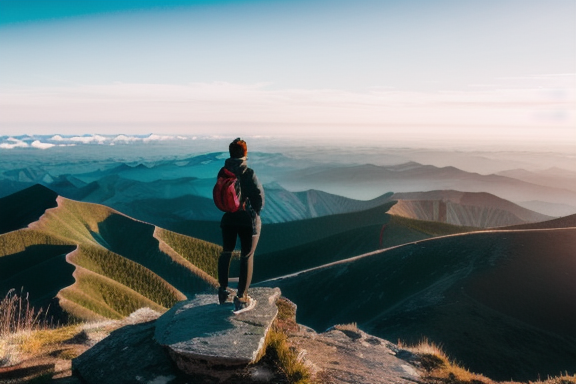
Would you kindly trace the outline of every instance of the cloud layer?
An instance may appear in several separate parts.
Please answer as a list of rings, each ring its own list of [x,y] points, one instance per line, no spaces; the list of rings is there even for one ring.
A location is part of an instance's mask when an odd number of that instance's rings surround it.
[[[559,76],[543,76],[526,79],[503,79],[499,85],[472,86],[469,91],[437,92],[405,92],[383,89],[373,89],[367,92],[355,92],[339,90],[275,89],[267,84],[248,85],[224,83],[204,83],[184,85],[138,84],[120,84],[48,88],[28,92],[22,89],[7,90],[0,95],[0,109],[5,111],[0,117],[0,134],[10,135],[53,132],[72,134],[98,132],[103,134],[154,132],[176,134],[207,134],[236,132],[240,129],[247,134],[291,134],[305,136],[335,135],[341,137],[364,135],[422,135],[424,140],[436,137],[478,138],[496,135],[501,138],[513,139],[521,131],[524,138],[565,140],[573,136],[572,129],[576,124],[576,90],[568,86],[576,79],[575,73]],[[81,143],[105,141],[103,136],[72,136],[65,139],[67,143]],[[170,139],[169,135],[160,135],[142,140]],[[116,141],[128,141],[136,138],[117,136]],[[64,140],[61,136],[53,136],[53,142]],[[15,142],[4,145],[16,147],[23,144]]]

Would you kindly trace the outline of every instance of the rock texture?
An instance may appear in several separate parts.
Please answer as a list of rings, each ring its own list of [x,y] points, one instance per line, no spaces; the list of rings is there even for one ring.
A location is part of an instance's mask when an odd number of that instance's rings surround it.
[[[161,346],[153,341],[154,321],[145,323],[125,326],[113,332],[107,337],[72,361],[72,370],[75,376],[79,376],[83,382],[91,384],[134,384],[143,383],[167,384],[184,383],[179,379],[180,373],[172,367],[172,363],[168,355]]]
[[[290,334],[288,338],[291,345],[298,350],[302,357],[316,374],[318,380],[324,384],[346,384],[351,383],[374,384],[388,383],[403,384],[412,384],[422,381],[421,370],[415,366],[417,358],[409,352],[401,349],[388,341],[370,335],[354,327],[334,327],[320,334],[309,328],[300,325],[298,331]]]
[[[157,320],[154,338],[159,344],[164,346],[179,369],[188,374],[201,379],[206,383],[223,381],[231,377],[240,369],[257,360],[264,352],[266,335],[278,312],[276,301],[280,295],[279,288],[255,288],[250,290],[250,294],[257,302],[255,309],[238,315],[232,314],[233,304],[219,305],[216,295],[196,295],[192,300],[179,303]]]
[[[174,384],[211,383],[234,384],[289,383],[286,373],[277,367],[278,361],[274,351],[251,365],[264,351],[267,331],[274,321],[276,328],[286,335],[288,345],[309,368],[315,381],[324,384],[378,384],[382,383],[411,384],[422,382],[421,370],[417,357],[389,342],[365,333],[353,325],[336,326],[320,334],[307,327],[296,323],[296,305],[284,298],[279,299],[279,288],[252,288],[249,293],[259,302],[254,309],[239,315],[232,314],[232,305],[218,306],[216,295],[197,295],[193,300],[182,302],[156,320],[157,313],[143,309],[123,321],[124,326],[117,330],[72,361],[74,383],[97,384]]]

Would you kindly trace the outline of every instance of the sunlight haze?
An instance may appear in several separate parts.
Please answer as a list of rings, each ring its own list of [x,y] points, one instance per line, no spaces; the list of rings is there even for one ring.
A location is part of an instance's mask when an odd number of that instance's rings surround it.
[[[575,1],[391,1],[142,1],[138,2],[4,1],[0,1],[0,135],[116,133],[224,134],[281,135],[304,138],[325,137],[418,143],[439,140],[454,144],[475,142],[516,145],[526,143],[570,146],[576,142],[576,27],[572,19],[576,11]]]

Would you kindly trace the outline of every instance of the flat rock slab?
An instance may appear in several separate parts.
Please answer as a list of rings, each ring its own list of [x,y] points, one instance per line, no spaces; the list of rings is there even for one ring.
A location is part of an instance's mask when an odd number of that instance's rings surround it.
[[[255,362],[263,353],[267,333],[278,312],[276,301],[280,295],[279,288],[251,288],[248,294],[258,302],[253,310],[236,315],[232,312],[233,304],[219,305],[217,295],[196,295],[192,300],[180,302],[156,321],[155,340],[166,348],[179,369],[188,374],[203,377],[206,382],[218,382],[224,380],[241,367]]]

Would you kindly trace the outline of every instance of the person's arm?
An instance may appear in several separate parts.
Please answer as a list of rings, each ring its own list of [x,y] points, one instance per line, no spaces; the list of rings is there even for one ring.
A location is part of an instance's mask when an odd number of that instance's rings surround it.
[[[250,201],[251,206],[257,214],[259,214],[264,205],[264,191],[257,177],[252,169],[250,169],[245,173],[246,187],[247,187],[246,194]]]

